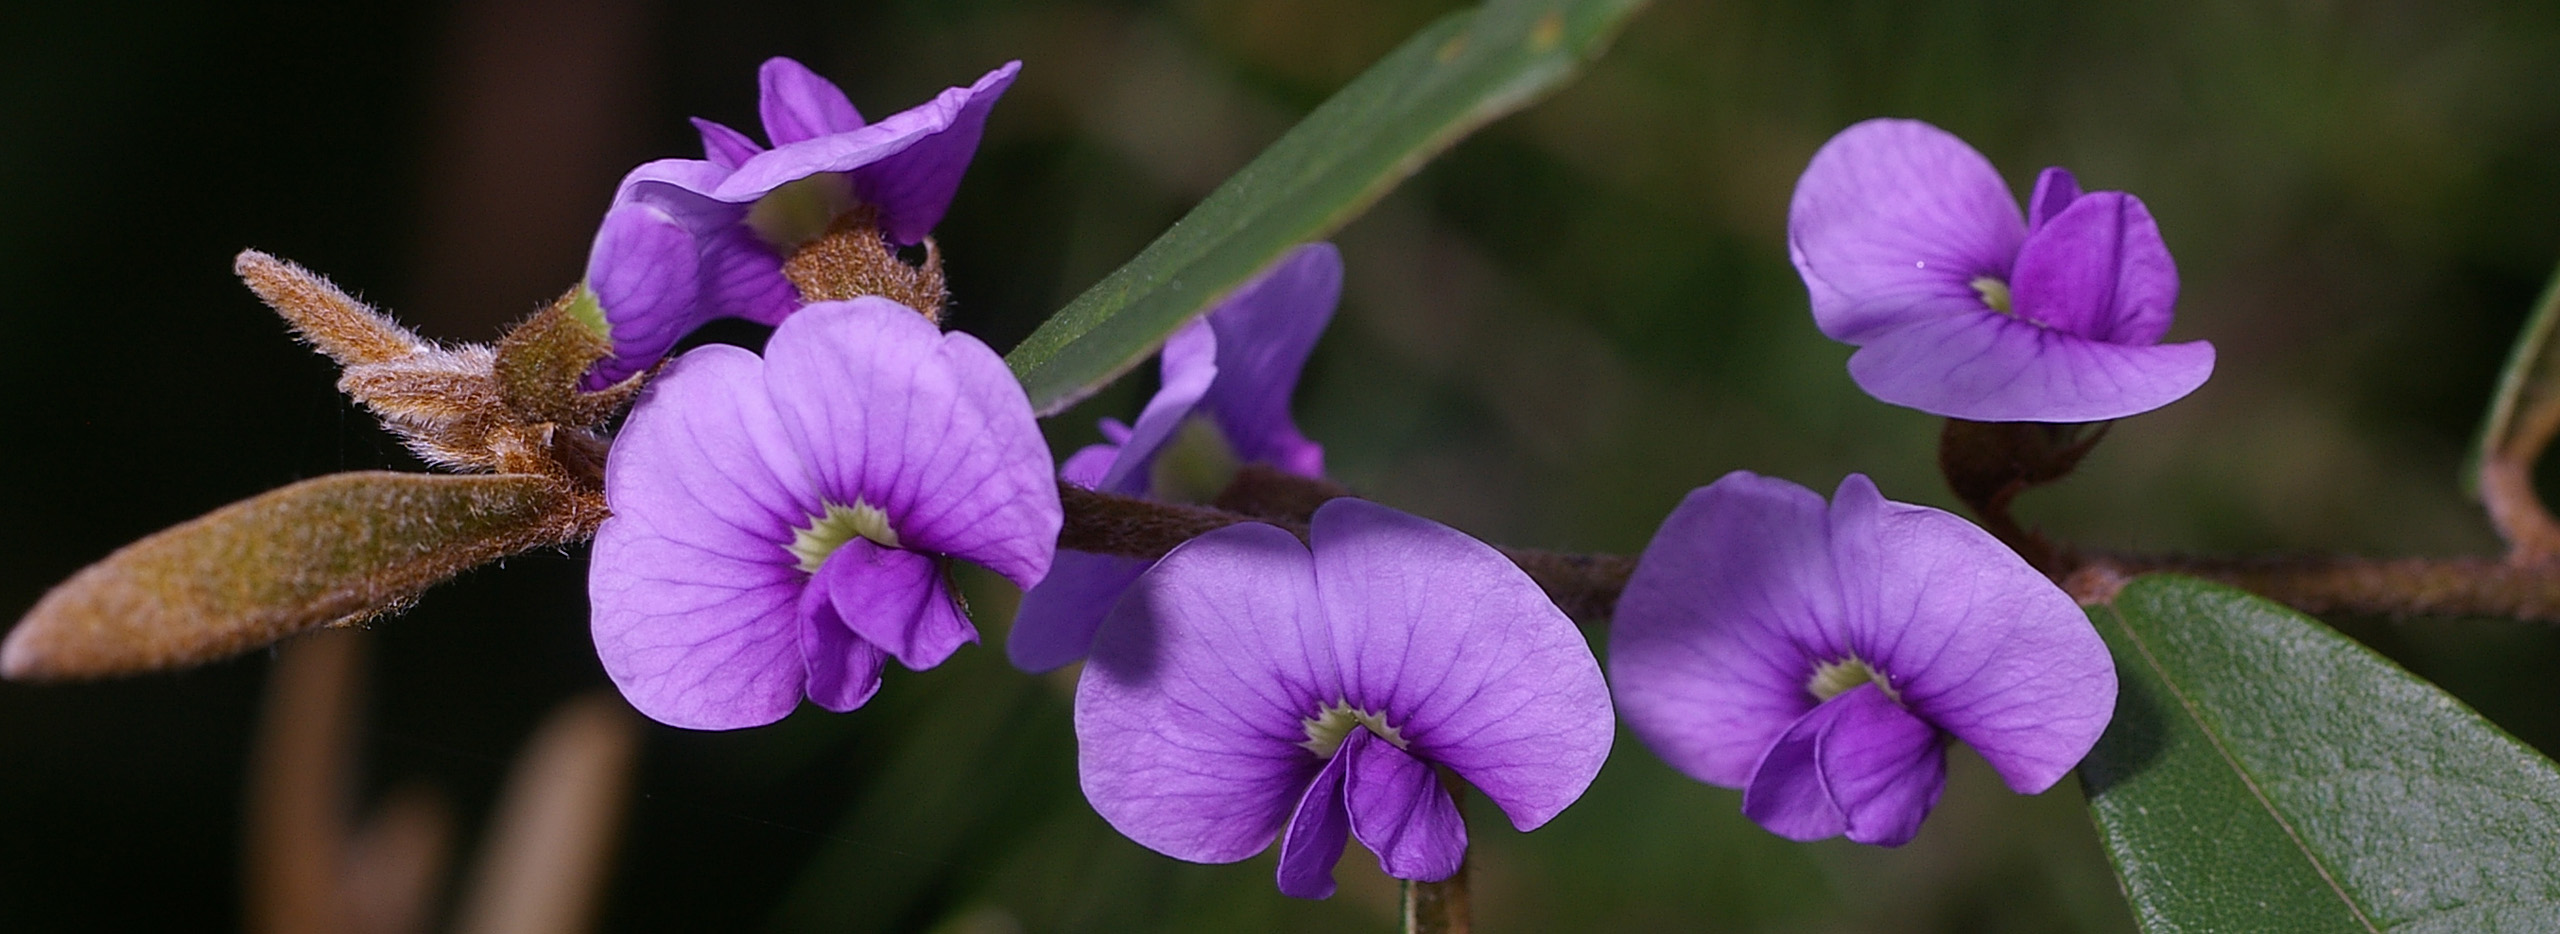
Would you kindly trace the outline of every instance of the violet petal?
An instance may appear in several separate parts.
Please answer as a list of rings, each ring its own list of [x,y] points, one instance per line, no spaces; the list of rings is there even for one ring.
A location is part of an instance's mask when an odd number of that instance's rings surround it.
[[[1281,843],[1276,885],[1283,894],[1298,898],[1321,899],[1330,897],[1337,888],[1331,871],[1344,852],[1351,825],[1344,792],[1350,759],[1338,754],[1317,773],[1292,813]]]
[[[1519,830],[1538,827],[1579,797],[1598,771],[1612,743],[1615,721],[1605,684],[1583,636],[1524,572],[1494,549],[1443,525],[1360,500],[1341,497],[1319,506],[1310,523],[1315,579],[1342,680],[1341,699],[1387,717],[1417,757],[1452,768],[1501,808]]]
[[[1919,322],[1870,339],[1849,361],[1850,374],[1861,388],[1879,400],[1946,417],[1983,421],[2094,422],[2129,416],[2168,405],[2200,387],[2213,372],[2214,348],[2207,342],[2138,346],[2093,341],[1985,310]]]
[[[848,712],[867,702],[880,689],[887,655],[874,645],[857,636],[847,624],[825,586],[809,586],[802,589],[798,611],[800,647],[808,673],[807,695],[813,703],[835,712]]]
[[[902,548],[969,559],[1029,588],[1046,574],[1063,519],[1047,449],[1020,384],[992,351],[969,334],[944,333],[912,309],[880,297],[812,304],[779,324],[766,349],[766,379],[784,426],[807,456],[813,481],[829,502],[847,506],[861,501],[883,511]]]
[[[2179,282],[2175,264],[2152,217],[2140,199],[2120,192],[2098,192],[2081,197],[2029,237],[2021,249],[2009,284],[2019,318],[2089,339],[2117,344],[2146,345],[2157,343],[2172,323]]]
[[[744,225],[730,224],[700,233],[702,300],[710,316],[739,318],[765,325],[776,325],[801,307],[800,295],[782,272],[783,259]]]
[[[627,201],[608,210],[591,249],[585,277],[603,311],[611,335],[612,355],[598,362],[585,378],[584,387],[591,390],[613,385],[653,364],[703,320],[694,236],[657,205]]]
[[[946,659],[962,645],[978,642],[978,632],[957,607],[938,562],[928,556],[901,549],[883,547],[858,536],[840,545],[811,579],[810,589],[825,591],[847,629],[893,657],[910,670],[928,670]]]
[[[598,529],[589,581],[593,636],[604,668],[634,707],[661,723],[697,729],[726,729],[772,723],[795,707],[806,679],[796,617],[801,575],[786,548],[792,526],[817,506],[792,444],[764,394],[760,362],[747,350],[704,347],[670,364],[645,391],[618,438],[607,465],[606,499],[615,514]]]
[[[1141,497],[1151,490],[1150,470],[1155,459],[1180,430],[1200,401],[1219,377],[1217,336],[1205,322],[1194,322],[1176,331],[1167,341],[1162,351],[1162,377],[1159,389],[1119,443],[1118,455],[1094,489]]]
[[[1736,471],[1688,495],[1659,528],[1625,587],[1610,629],[1610,671],[1619,709],[1636,735],[1675,769],[1703,782],[1737,789],[1754,780],[1754,769],[1775,740],[1816,704],[1804,687],[1811,668],[1806,651],[1841,654],[1830,626],[1846,612],[1831,557],[1826,503],[1814,492],[1780,479]]]
[[[1943,788],[1944,760],[1934,729],[1899,706],[1870,683],[1838,695],[1797,719],[1768,749],[1744,790],[1744,813],[1777,835],[1804,842],[1845,834],[1857,842],[1896,847],[1910,840]]]
[[[1897,847],[1912,839],[1944,789],[1945,758],[1939,732],[1886,696],[1876,685],[1866,684],[1839,695],[1825,705],[1841,708],[1816,740],[1816,757],[1825,786],[1846,822],[1843,835],[1856,843]]]
[[[705,159],[722,169],[734,170],[746,160],[763,151],[763,147],[741,132],[722,124],[697,117],[691,120],[699,135],[705,152]]]
[[[1862,637],[1864,658],[1890,675],[1905,707],[1975,748],[2014,791],[2040,793],[2066,774],[2091,748],[2113,715],[2117,681],[2107,648],[2076,603],[1996,539],[1959,517],[1938,510],[1886,501],[1863,475],[1845,479],[1835,497],[1841,520],[1869,514],[1879,562],[1874,574],[1850,576],[1845,583],[1869,602],[1878,632]],[[1844,538],[1861,534],[1843,524],[1833,534]]]
[[[1337,752],[1336,761],[1348,760],[1343,797],[1352,834],[1378,857],[1382,872],[1395,878],[1435,883],[1455,875],[1463,862],[1468,840],[1463,819],[1431,766],[1362,728],[1355,728]]]
[[[1174,857],[1197,862],[1231,862],[1267,848],[1322,764],[1300,744],[1306,737],[1302,721],[1339,696],[1308,552],[1288,531],[1248,522],[1215,530],[1176,547],[1118,603],[1099,629],[1075,693],[1074,712],[1081,786],[1097,813],[1134,842]]]
[[[2048,167],[2040,173],[2028,202],[2028,230],[2031,235],[2077,200],[2082,193],[2073,173],[2061,167]]]
[[[828,134],[779,145],[741,165],[713,194],[723,202],[750,202],[784,185],[825,172],[854,172],[856,198],[878,210],[876,221],[894,243],[918,243],[943,216],[980,138],[987,114],[1017,73],[1019,62],[996,69],[968,88],[950,88],[927,103],[853,131]]]
[[[1008,659],[1018,668],[1027,672],[1048,671],[1085,657],[1099,626],[1128,587],[1153,564],[1149,561],[1060,549],[1046,578],[1024,593],[1007,638]]]
[[[1323,476],[1323,449],[1300,432],[1290,414],[1290,402],[1308,358],[1333,315],[1340,296],[1343,272],[1339,251],[1330,243],[1311,243],[1292,249],[1261,275],[1238,289],[1204,318],[1217,333],[1216,369],[1222,374],[1204,400],[1242,463],[1265,463],[1303,477]],[[1167,373],[1173,370],[1168,346]]]
[[[1794,191],[1789,214],[1790,255],[1808,286],[1815,321],[1825,335],[1843,342],[1862,345],[1877,335],[1919,321],[1987,308],[1971,283],[1978,277],[2005,278],[2026,232],[2015,201],[1990,163],[1964,142],[1936,127],[1913,120],[1875,119],[1843,130],[1816,153]]]
[[[767,60],[759,70],[759,113],[769,142],[777,147],[813,138],[860,129],[865,122],[848,98],[836,85],[794,60],[784,56]]]

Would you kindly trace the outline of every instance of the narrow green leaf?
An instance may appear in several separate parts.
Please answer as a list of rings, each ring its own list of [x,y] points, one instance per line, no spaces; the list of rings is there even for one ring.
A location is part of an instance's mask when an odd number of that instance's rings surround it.
[[[1128,263],[1070,303],[1006,357],[1040,415],[1055,414],[1132,368],[1180,326],[1296,244],[1327,237],[1425,163],[1471,131],[1559,86],[1601,48],[1643,0],[1490,0],[1485,6],[1445,17],[1422,30],[1333,96]]]
[[[527,475],[440,475],[354,471],[302,481],[231,505],[137,541],[77,573],[42,597],[0,647],[0,674],[19,680],[99,677],[199,664],[244,651],[318,625],[357,621],[398,605],[426,588],[473,566],[533,547],[571,540],[590,531],[601,508],[557,479]]]
[[[2186,577],[2139,578],[2090,616],[2115,653],[2122,687],[2115,721],[2080,770],[2094,817],[2141,927],[2150,934],[2211,931],[2360,931],[2457,932],[2560,930],[2560,769],[2436,688],[2305,616],[2243,592]]]

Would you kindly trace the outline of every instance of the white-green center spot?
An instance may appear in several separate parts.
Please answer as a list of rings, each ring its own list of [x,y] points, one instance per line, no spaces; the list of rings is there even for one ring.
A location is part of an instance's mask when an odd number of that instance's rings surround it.
[[[854,204],[853,189],[850,178],[829,171],[781,185],[757,200],[749,209],[744,223],[762,239],[786,255],[798,247],[818,238],[830,229],[838,217]]]
[[[1152,497],[1162,501],[1202,504],[1213,503],[1233,480],[1241,465],[1235,451],[1213,419],[1196,415],[1185,420],[1170,441],[1163,446],[1150,468],[1150,488]]]
[[[1407,743],[1397,728],[1387,723],[1383,715],[1353,707],[1346,701],[1339,700],[1322,708],[1316,716],[1302,719],[1302,725],[1308,738],[1297,745],[1308,750],[1320,760],[1329,760],[1334,756],[1355,726],[1366,727],[1370,732],[1401,750],[1407,748]]]
[[[899,548],[899,540],[883,511],[858,499],[850,507],[827,501],[824,516],[812,516],[809,527],[794,529],[794,539],[786,548],[798,559],[799,570],[814,574],[837,549],[857,536],[868,539],[884,547]]]
[[[2011,292],[2007,283],[2001,279],[1989,276],[1981,276],[1972,280],[1969,284],[1979,295],[1984,303],[1993,310],[2004,315],[2014,315]]]
[[[1888,675],[1853,654],[1844,659],[1817,664],[1813,673],[1806,683],[1806,688],[1818,701],[1825,701],[1865,683],[1873,683],[1896,703],[1900,702],[1899,694],[1892,685]]]

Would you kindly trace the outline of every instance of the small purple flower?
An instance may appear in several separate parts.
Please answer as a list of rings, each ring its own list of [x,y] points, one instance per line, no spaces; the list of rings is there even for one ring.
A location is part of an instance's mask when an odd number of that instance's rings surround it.
[[[2112,717],[2117,679],[2105,646],[2075,602],[1999,542],[1956,515],[1885,500],[1863,474],[1845,478],[1828,507],[1815,492],[1782,480],[1737,471],[1691,494],[1667,519],[1640,560],[1616,610],[1610,645],[1612,679],[1629,726],[1672,766],[1705,783],[1743,789],[1743,811],[1775,834],[1802,841],[1843,835],[1856,842],[1893,846],[1909,841],[1943,790],[1945,737],[1968,742],[2017,793],[2039,794],[2086,755]]]
[[[2166,405],[2197,389],[2212,372],[2215,351],[2206,341],[2163,345],[2179,287],[2175,264],[2142,201],[2123,192],[2081,192],[2069,171],[2050,167],[2038,178],[2024,221],[2003,180],[1984,157],[1951,134],[1918,120],[1874,119],[1844,129],[1817,152],[1795,189],[1789,215],[1790,254],[1810,291],[1814,320],[1827,337],[1859,347],[1848,366],[1858,386],[1882,401],[1948,417],[1982,421],[2090,422],[2133,415]]]
[[[1280,836],[1279,889],[1288,895],[1319,899],[1333,893],[1331,869],[1352,837],[1376,854],[1386,875],[1435,882],[1459,870],[1466,848],[1465,824],[1432,767],[1445,766],[1471,783],[1522,831],[1539,827],[1579,797],[1607,758],[1614,727],[1606,686],[1582,636],[1526,575],[1495,550],[1444,526],[1360,500],[1334,499],[1314,512],[1308,545],[1276,527],[1254,523],[1227,526],[1179,546],[1140,578],[1101,628],[1076,692],[1075,715],[1082,788],[1100,815],[1131,840],[1172,857],[1197,862],[1233,862],[1262,851]]]
[[[892,245],[920,243],[942,217],[979,142],[988,113],[1019,71],[1018,61],[998,68],[967,88],[950,88],[925,104],[867,124],[839,88],[790,58],[773,58],[760,70],[760,111],[771,150],[732,128],[697,119],[707,158],[660,160],[642,165],[623,179],[590,254],[587,278],[617,349],[585,381],[591,389],[611,384],[653,364],[683,335],[712,318],[736,317],[773,325],[800,306],[802,298],[783,274],[783,263],[794,250],[861,211]]]
[[[1323,449],[1300,433],[1289,414],[1289,401],[1310,353],[1333,314],[1343,281],[1340,254],[1330,243],[1301,245],[1168,340],[1162,353],[1160,388],[1132,427],[1107,418],[1101,428],[1111,443],[1088,446],[1066,460],[1059,473],[1068,483],[1141,498],[1153,494],[1151,468],[1168,443],[1196,416],[1212,423],[1240,463],[1265,463],[1292,474],[1314,478],[1323,476]],[[1013,663],[1027,672],[1049,670],[1082,658],[1105,614],[1151,562],[1063,550],[1049,576],[1025,594],[1006,645]]]
[[[596,534],[590,581],[593,634],[605,669],[635,707],[660,722],[703,730],[767,724],[789,713],[803,696],[830,710],[851,710],[877,691],[886,657],[918,671],[938,664],[978,634],[953,600],[943,569],[944,557],[967,558],[1027,587],[1046,573],[1062,523],[1061,507],[1027,397],[995,354],[968,334],[943,333],[915,311],[883,298],[813,304],[777,327],[763,357],[733,346],[710,345],[686,353],[645,389],[608,457],[605,494],[613,513]]]

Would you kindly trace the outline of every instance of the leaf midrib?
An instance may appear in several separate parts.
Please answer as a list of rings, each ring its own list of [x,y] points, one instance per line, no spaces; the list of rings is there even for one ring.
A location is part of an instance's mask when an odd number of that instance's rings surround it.
[[[2274,822],[2365,931],[2377,934],[2381,931],[2284,814],[2265,793],[2257,780],[2231,751],[2215,728],[2158,659],[2140,633],[2127,622],[2119,608],[2110,603],[2105,609],[2120,631],[2218,755],[2237,777],[2260,807]]]

